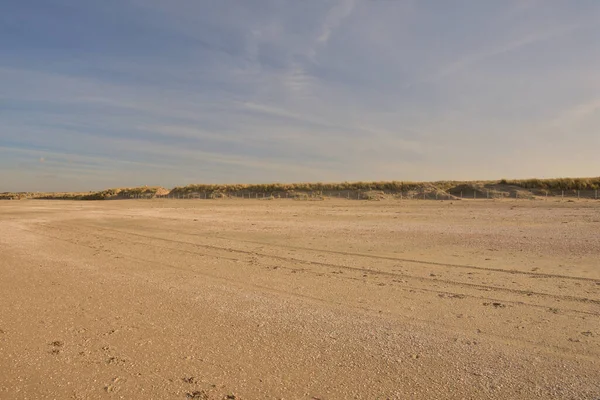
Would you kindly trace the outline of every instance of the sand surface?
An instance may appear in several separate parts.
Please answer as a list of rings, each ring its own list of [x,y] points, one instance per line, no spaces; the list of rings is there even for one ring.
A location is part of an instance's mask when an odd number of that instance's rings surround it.
[[[600,202],[513,201],[418,201],[170,200],[134,200],[95,202],[47,201],[0,201],[0,399],[515,399],[600,399]]]

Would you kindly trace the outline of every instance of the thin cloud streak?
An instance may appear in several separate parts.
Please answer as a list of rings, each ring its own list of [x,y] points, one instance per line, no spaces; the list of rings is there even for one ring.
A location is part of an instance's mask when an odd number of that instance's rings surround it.
[[[445,66],[432,75],[419,81],[418,83],[432,83],[463,71],[467,70],[472,66],[485,60],[521,49],[521,48],[568,34],[582,27],[579,23],[573,25],[569,25],[543,32],[534,32],[512,41],[494,46],[488,48],[479,52],[468,55]],[[409,86],[413,86],[412,82]]]

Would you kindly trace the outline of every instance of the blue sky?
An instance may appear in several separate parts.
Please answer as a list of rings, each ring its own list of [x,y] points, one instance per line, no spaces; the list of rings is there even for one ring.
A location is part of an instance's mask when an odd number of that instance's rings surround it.
[[[0,6],[0,191],[92,190],[110,187],[201,183],[384,180],[488,179],[521,177],[598,176],[600,170],[600,0],[441,1],[425,0],[221,0],[3,0]]]

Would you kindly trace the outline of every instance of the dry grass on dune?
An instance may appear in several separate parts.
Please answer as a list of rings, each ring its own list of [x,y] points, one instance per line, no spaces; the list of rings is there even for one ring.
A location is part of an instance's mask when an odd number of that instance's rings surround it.
[[[595,190],[600,189],[600,177],[596,177],[594,178],[566,178],[544,179],[536,179],[536,178],[520,180],[508,180],[504,179],[500,181],[501,184],[505,184],[517,186],[528,189],[559,190]]]
[[[157,195],[166,195],[170,191],[161,187],[136,187],[134,188],[114,188],[101,191],[91,192],[22,192],[14,193],[8,192],[4,193],[0,193],[0,199],[46,199],[69,200],[94,200],[117,199],[123,199],[145,197],[153,197]]]
[[[600,188],[600,177],[595,178],[569,178],[547,179],[508,180],[484,181],[446,181],[424,182],[382,181],[377,182],[303,183],[239,184],[194,184],[175,188],[171,191],[171,195],[190,195],[196,193],[222,194],[249,193],[260,193],[271,194],[275,193],[338,192],[372,192],[376,191],[388,194],[411,194],[425,194],[427,198],[442,198],[467,196],[472,197],[529,197],[537,195],[558,194],[563,191],[573,194],[579,190],[593,191]]]
[[[98,200],[163,197],[168,195],[184,197],[203,194],[208,198],[215,198],[244,193],[257,193],[270,196],[286,194],[292,197],[309,193],[359,192],[363,194],[362,198],[369,198],[373,193],[413,197],[420,197],[442,199],[449,198],[470,197],[483,198],[521,197],[525,198],[543,195],[579,195],[578,191],[587,191],[584,197],[596,196],[596,192],[600,187],[600,176],[590,178],[570,178],[509,180],[505,179],[493,181],[444,181],[428,182],[388,181],[325,183],[320,182],[293,183],[241,184],[193,184],[174,188],[170,190],[160,187],[115,188],[92,192],[82,192],[42,193],[36,192],[0,193],[0,199],[55,199],[78,200]]]

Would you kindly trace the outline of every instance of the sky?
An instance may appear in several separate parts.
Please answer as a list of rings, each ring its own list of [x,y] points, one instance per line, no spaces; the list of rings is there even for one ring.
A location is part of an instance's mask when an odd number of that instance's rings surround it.
[[[194,183],[326,182],[372,180],[457,180],[600,175],[600,0],[219,0],[3,0],[0,5],[0,191],[75,191],[145,185],[176,186]]]

